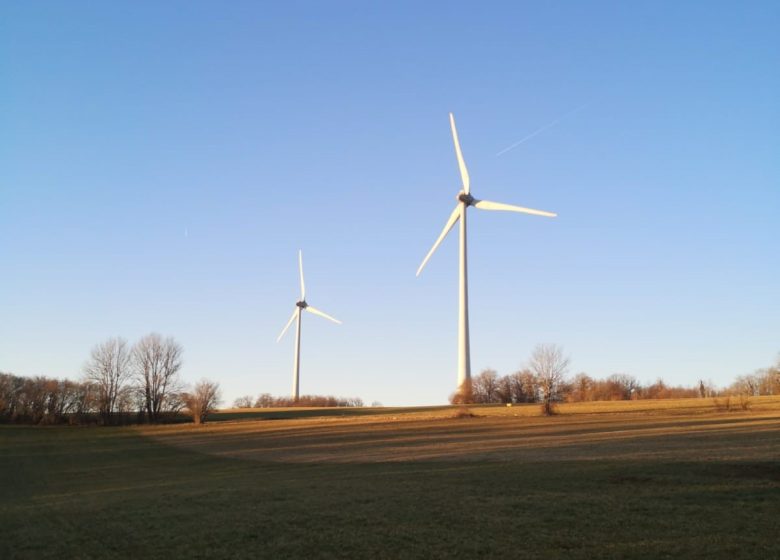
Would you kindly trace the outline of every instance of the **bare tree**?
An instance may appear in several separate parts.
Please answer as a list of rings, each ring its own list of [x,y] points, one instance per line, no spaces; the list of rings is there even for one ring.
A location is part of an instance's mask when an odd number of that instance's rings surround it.
[[[139,340],[132,349],[132,362],[134,375],[142,398],[143,407],[150,422],[158,422],[162,414],[173,409],[178,401],[178,393],[181,389],[179,378],[179,372],[182,366],[182,358],[183,348],[171,337],[164,339],[158,334],[152,333]]]
[[[533,373],[526,369],[514,373],[508,376],[511,394],[511,402],[516,403],[529,403],[536,402],[538,397],[538,390],[537,381]]]
[[[187,408],[192,416],[195,423],[198,424],[205,423],[207,417],[209,413],[215,411],[221,401],[221,391],[218,383],[204,379],[196,384],[193,391],[184,395],[184,399]]]
[[[233,404],[233,408],[253,408],[253,400],[251,395],[245,395],[247,396],[240,397],[236,399]]]
[[[771,381],[773,390],[771,394],[780,394],[780,353],[774,366],[769,368],[769,374]]]
[[[611,400],[631,400],[635,393],[640,387],[638,380],[634,376],[623,373],[617,373],[607,377],[607,383],[611,394],[610,397]]]
[[[568,398],[575,402],[588,401],[595,400],[595,390],[597,383],[596,381],[585,373],[581,372],[575,376],[571,384],[571,388],[572,390]]]
[[[97,391],[96,397],[98,410],[104,422],[109,423],[113,420],[117,407],[118,400],[130,376],[130,352],[124,339],[116,337],[99,344],[92,349],[91,356],[84,368],[86,380],[94,385]]]
[[[15,416],[18,403],[18,378],[10,374],[0,372],[0,419],[12,420]]]
[[[502,376],[498,378],[498,386],[496,396],[497,402],[504,403],[512,403],[512,385],[511,376],[507,375],[508,376]]]
[[[264,394],[259,395],[257,399],[254,404],[254,408],[264,408],[273,407],[275,399],[271,394],[267,393],[262,393]]]
[[[741,375],[736,378],[730,389],[733,393],[751,396],[773,395],[780,393],[780,368],[772,367],[758,370],[751,374]]]
[[[96,386],[88,381],[77,383],[74,388],[73,401],[73,415],[71,418],[73,423],[83,423],[87,421],[91,412],[94,412],[97,406],[96,397],[98,393]]]
[[[733,393],[749,396],[756,396],[759,394],[760,386],[760,375],[754,374],[747,374],[745,375],[738,376],[732,384],[731,389]]]
[[[699,379],[698,389],[699,397],[701,398],[714,397],[717,393],[717,389],[712,380],[707,380]]]
[[[529,361],[529,368],[536,378],[539,388],[542,393],[543,412],[548,415],[554,413],[554,403],[560,400],[560,393],[565,381],[565,376],[569,365],[570,359],[564,355],[563,349],[559,345],[549,344],[541,344],[536,346]]]
[[[499,391],[500,387],[498,373],[492,369],[486,369],[472,379],[472,391],[474,403],[494,403],[499,402]]]
[[[775,369],[774,367],[758,370],[755,374],[758,379],[758,395],[774,395],[780,393],[780,370]]]

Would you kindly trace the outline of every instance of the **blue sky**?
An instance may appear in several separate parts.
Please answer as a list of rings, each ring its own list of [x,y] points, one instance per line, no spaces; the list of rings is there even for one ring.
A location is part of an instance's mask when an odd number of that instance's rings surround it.
[[[777,248],[780,232],[780,6],[776,3],[597,2],[434,4],[175,2],[5,2],[0,14],[0,369],[21,374],[78,377],[92,345],[114,335],[134,340],[151,330],[176,337],[185,347],[185,379],[218,379],[228,402],[241,394],[286,394],[290,391],[293,337],[274,343],[297,298],[297,249],[303,249],[309,302],[344,321],[340,327],[313,316],[304,317],[301,392],[352,395],[389,404],[444,403],[456,382],[457,236],[444,243],[418,279],[414,272],[446,220],[460,185],[446,114],[454,111],[475,196],[559,212],[554,220],[516,214],[469,212],[472,370],[494,367],[503,375],[521,368],[537,342],[558,342],[572,356],[572,371],[604,376],[617,372],[689,385],[704,377],[720,385],[773,362],[780,348],[780,261]],[[568,113],[559,123],[499,157],[499,151]]]

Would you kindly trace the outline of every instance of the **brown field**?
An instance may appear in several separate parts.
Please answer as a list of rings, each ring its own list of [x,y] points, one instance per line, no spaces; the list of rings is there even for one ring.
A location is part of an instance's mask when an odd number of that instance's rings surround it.
[[[282,463],[429,461],[533,461],[602,460],[656,461],[768,460],[780,457],[780,396],[752,398],[746,411],[733,399],[727,412],[725,399],[692,399],[560,404],[558,416],[542,417],[538,405],[502,406],[474,406],[464,409],[445,407],[417,411],[413,409],[377,409],[374,415],[352,415],[346,409],[343,416],[331,416],[265,420],[262,415],[269,410],[256,409],[257,419],[229,420],[198,427],[186,425],[146,428],[141,432],[162,443],[211,455]],[[297,409],[284,409],[294,416]],[[235,411],[246,416],[247,410]]]
[[[209,424],[119,428],[0,425],[0,559],[123,558],[243,558],[424,559],[523,558],[585,560],[596,558],[690,558],[734,560],[778,557],[777,520],[780,516],[780,397],[752,398],[748,411],[705,399],[563,404],[557,417],[540,417],[539,406],[472,406],[467,416],[457,407],[374,409],[269,409],[219,412]]]

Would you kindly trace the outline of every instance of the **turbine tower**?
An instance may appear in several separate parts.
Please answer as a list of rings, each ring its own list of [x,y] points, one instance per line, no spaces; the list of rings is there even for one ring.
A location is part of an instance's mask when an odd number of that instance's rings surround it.
[[[548,217],[556,217],[555,213],[538,210],[512,205],[475,199],[470,192],[470,180],[468,172],[461,150],[457,133],[454,116],[451,112],[449,116],[454,145],[462,182],[462,189],[456,197],[457,203],[439,236],[417,270],[418,277],[428,261],[458,220],[460,220],[459,245],[459,318],[458,341],[458,374],[457,381],[459,390],[471,379],[468,304],[467,257],[467,209],[471,206],[484,210],[493,210],[510,211]]]
[[[292,315],[277,339],[277,343],[280,341],[295,319],[296,323],[296,337],[293,370],[293,381],[292,398],[297,402],[299,398],[300,349],[301,335],[302,311],[306,311],[325,318],[338,324],[342,324],[340,321],[308,304],[305,299],[305,287],[303,270],[302,265],[302,253],[299,249],[299,268],[301,295],[300,300],[296,302],[294,311]]]

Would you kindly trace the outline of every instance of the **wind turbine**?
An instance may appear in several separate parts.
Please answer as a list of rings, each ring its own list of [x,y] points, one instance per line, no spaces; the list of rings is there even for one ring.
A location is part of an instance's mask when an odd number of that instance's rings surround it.
[[[470,180],[467,168],[460,148],[454,117],[451,112],[449,115],[452,134],[463,187],[456,197],[457,203],[439,236],[417,270],[418,277],[428,261],[458,220],[460,220],[459,271],[459,318],[458,341],[458,389],[471,380],[468,306],[467,257],[467,209],[471,206],[484,210],[502,210],[555,218],[555,213],[506,204],[475,199],[470,192]]]
[[[293,371],[293,384],[292,397],[297,402],[299,397],[300,350],[302,311],[306,311],[325,318],[338,324],[342,322],[308,304],[305,299],[305,287],[302,263],[302,251],[299,250],[299,268],[301,293],[300,300],[296,302],[296,306],[292,315],[277,339],[278,343],[296,319],[296,338]]]

